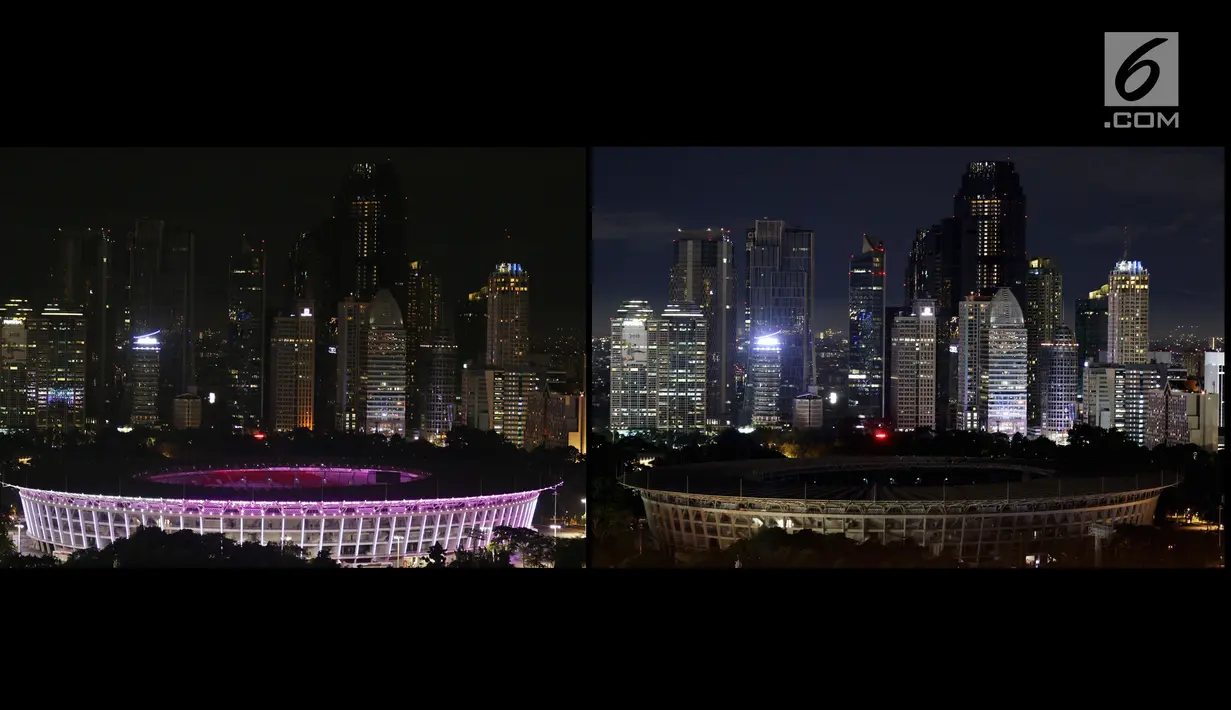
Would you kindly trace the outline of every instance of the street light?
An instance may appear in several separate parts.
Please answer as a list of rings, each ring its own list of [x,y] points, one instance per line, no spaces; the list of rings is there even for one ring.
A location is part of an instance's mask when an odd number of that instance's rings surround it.
[[[550,524],[550,528],[553,532],[553,538],[558,536],[558,531],[561,526],[557,524]]]
[[[22,541],[22,532],[24,528],[24,524],[20,523],[16,523],[17,535],[17,545],[16,550],[19,557],[22,553],[22,549],[21,545]]]
[[[583,505],[583,516],[584,518],[587,514],[588,509],[587,504],[587,499],[582,497],[581,502]]]

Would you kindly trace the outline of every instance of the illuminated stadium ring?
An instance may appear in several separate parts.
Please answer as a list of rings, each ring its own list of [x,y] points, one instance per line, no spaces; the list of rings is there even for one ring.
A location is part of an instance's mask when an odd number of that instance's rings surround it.
[[[1058,478],[1042,468],[986,459],[834,457],[804,460],[756,460],[660,468],[627,477],[623,483],[642,497],[652,534],[669,549],[682,552],[722,549],[764,527],[842,535],[857,541],[901,542],[910,539],[939,555],[948,548],[967,561],[998,556],[1018,545],[1088,534],[1091,524],[1152,524],[1161,490],[1180,483],[1174,473],[1102,478]]]
[[[25,535],[46,552],[65,553],[81,549],[102,548],[143,528],[156,526],[168,532],[191,530],[200,534],[220,533],[237,542],[297,545],[313,556],[326,549],[342,564],[401,563],[406,557],[424,555],[438,542],[447,552],[483,545],[481,537],[497,527],[531,527],[538,499],[547,488],[490,495],[437,498],[378,500],[381,491],[395,492],[428,476],[423,473],[374,468],[340,468],[317,466],[282,466],[187,470],[141,476],[125,486],[182,495],[147,497],[56,491],[17,486],[25,517]]]

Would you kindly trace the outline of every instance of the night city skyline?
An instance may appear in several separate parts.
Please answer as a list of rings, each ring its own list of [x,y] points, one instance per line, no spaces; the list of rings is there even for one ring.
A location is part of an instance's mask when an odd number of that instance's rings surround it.
[[[730,228],[738,268],[743,269],[742,233],[759,218],[779,219],[816,233],[815,330],[847,330],[847,260],[860,249],[862,233],[885,243],[888,280],[887,305],[903,305],[903,277],[914,232],[948,217],[966,165],[972,161],[1012,159],[1020,175],[1027,202],[1027,258],[1050,257],[1064,276],[1064,321],[1073,326],[1075,300],[1107,283],[1107,274],[1123,256],[1125,228],[1130,235],[1129,260],[1142,262],[1152,275],[1151,337],[1166,336],[1175,326],[1195,327],[1199,336],[1222,336],[1224,312],[1224,185],[1222,148],[954,148],[596,148],[592,154],[594,253],[592,335],[610,334],[609,319],[625,299],[647,299],[655,309],[666,304],[673,235],[680,229]],[[1174,248],[1179,239],[1188,249]]]
[[[12,272],[3,297],[23,297],[40,304],[55,296],[46,274],[53,263],[52,236],[59,229],[108,228],[121,238],[142,218],[158,219],[196,234],[198,328],[223,328],[226,324],[226,290],[221,281],[244,236],[253,244],[265,243],[270,294],[286,280],[288,253],[297,234],[312,230],[331,214],[331,200],[351,164],[391,160],[398,170],[407,204],[407,257],[427,262],[441,280],[445,303],[451,309],[460,298],[485,286],[490,272],[500,262],[518,262],[536,279],[530,302],[538,317],[531,325],[532,337],[542,338],[562,326],[581,333],[584,324],[583,301],[576,297],[586,289],[585,254],[585,151],[581,149],[463,148],[4,148],[0,158],[8,167],[0,181],[0,227],[23,267]]]

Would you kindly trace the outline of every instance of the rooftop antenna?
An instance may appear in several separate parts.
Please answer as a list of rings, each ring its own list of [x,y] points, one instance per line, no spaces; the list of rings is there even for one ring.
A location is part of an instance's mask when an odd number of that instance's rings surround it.
[[[1128,261],[1130,243],[1131,241],[1128,226],[1124,226],[1124,249],[1122,261]]]

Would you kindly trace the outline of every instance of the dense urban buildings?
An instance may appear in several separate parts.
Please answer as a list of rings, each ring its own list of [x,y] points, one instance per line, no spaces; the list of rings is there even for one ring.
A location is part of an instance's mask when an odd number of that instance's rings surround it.
[[[201,429],[276,443],[277,434],[303,430],[421,440],[445,447],[459,425],[497,433],[519,447],[584,448],[586,366],[577,322],[559,318],[585,300],[581,287],[563,298],[558,284],[583,278],[584,239],[562,244],[557,205],[545,213],[534,194],[565,173],[549,161],[525,161],[517,174],[543,177],[495,189],[482,171],[454,198],[436,191],[444,177],[428,174],[401,149],[387,149],[400,157],[374,160],[304,158],[295,164],[337,185],[332,192],[287,198],[277,190],[262,201],[265,216],[241,213],[207,185],[250,177],[216,170],[217,154],[196,169],[217,174],[179,202],[149,203],[164,214],[135,215],[127,230],[33,227],[41,236],[23,258],[32,277],[0,310],[0,434],[35,435],[41,441],[91,442],[107,430],[141,430],[141,442],[158,441],[160,431]],[[543,326],[532,332],[528,262],[544,264]],[[680,275],[703,305],[730,312],[733,282],[721,302],[704,302],[714,275]],[[245,171],[286,170],[287,152],[272,158],[238,163]],[[724,256],[698,255],[698,269],[733,268],[728,237]],[[584,196],[583,150],[574,150],[573,186]],[[467,215],[419,200],[467,199]],[[320,200],[315,211],[295,210],[295,200]],[[181,152],[176,159],[188,164],[204,153]],[[715,382],[730,379],[725,368],[714,364]],[[577,218],[570,234],[584,235],[585,224]],[[344,157],[348,148],[322,152]]]
[[[886,269],[884,243],[874,243],[866,233],[862,238],[860,253],[850,258],[850,305],[848,413],[861,419],[877,420],[884,417],[885,303]]]

